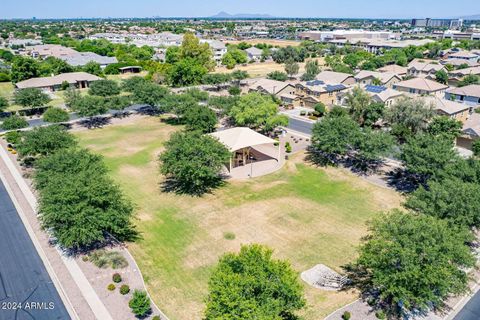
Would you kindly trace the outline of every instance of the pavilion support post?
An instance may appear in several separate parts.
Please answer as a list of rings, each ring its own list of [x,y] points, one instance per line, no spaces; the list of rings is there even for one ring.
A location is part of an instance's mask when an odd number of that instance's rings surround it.
[[[231,155],[229,161],[229,171],[231,174],[232,168],[232,159],[233,155]]]

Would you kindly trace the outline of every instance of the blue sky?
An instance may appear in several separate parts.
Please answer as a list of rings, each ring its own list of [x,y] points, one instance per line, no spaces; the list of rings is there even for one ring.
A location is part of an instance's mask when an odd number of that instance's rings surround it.
[[[148,17],[157,16],[164,17],[181,16],[187,17],[210,16],[222,11],[233,13],[262,13],[285,17],[337,17],[382,18],[443,17],[450,17],[480,14],[480,0],[457,0],[453,2],[444,0],[0,0],[0,18],[29,18],[33,17],[42,18],[115,17]]]

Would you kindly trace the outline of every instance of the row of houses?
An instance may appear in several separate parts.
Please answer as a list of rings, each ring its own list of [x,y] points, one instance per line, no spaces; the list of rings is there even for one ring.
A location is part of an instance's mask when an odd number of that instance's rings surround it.
[[[30,56],[34,58],[44,59],[50,57],[54,57],[63,60],[70,65],[75,67],[78,66],[84,66],[90,62],[94,62],[99,64],[103,68],[111,64],[119,63],[116,57],[102,56],[92,52],[79,52],[71,48],[53,44],[41,44],[43,45],[28,46],[19,53],[21,54]]]

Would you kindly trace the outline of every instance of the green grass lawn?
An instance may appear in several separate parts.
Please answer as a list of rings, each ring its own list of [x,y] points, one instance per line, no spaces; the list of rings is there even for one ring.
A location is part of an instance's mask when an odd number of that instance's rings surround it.
[[[274,248],[276,257],[290,260],[299,273],[321,262],[341,272],[341,266],[351,261],[356,255],[355,247],[366,232],[365,222],[381,211],[398,206],[401,200],[400,196],[392,191],[376,187],[341,169],[319,169],[303,163],[301,154],[292,158],[283,169],[271,175],[243,182],[232,182],[211,194],[198,198],[164,193],[161,188],[162,178],[158,170],[157,158],[170,134],[179,129],[160,122],[158,118],[140,118],[135,120],[129,119],[123,124],[107,126],[103,129],[76,132],[81,144],[104,156],[112,176],[136,205],[137,218],[136,224],[143,238],[129,247],[140,267],[155,302],[173,320],[201,319],[209,274],[220,256],[225,252],[238,250],[242,244],[261,243]],[[306,319],[318,319],[356,298],[356,292],[326,292],[305,286],[308,307],[302,312]]]

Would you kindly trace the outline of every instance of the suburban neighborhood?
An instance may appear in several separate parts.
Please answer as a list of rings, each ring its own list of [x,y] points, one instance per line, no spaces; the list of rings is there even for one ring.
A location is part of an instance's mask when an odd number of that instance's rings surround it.
[[[429,0],[379,7],[374,0],[345,0],[343,5],[311,0],[231,3],[185,0],[169,3],[120,0],[114,5],[87,0],[82,4],[21,0],[0,5],[0,290],[0,320],[49,319],[148,320],[364,320],[387,319],[437,320],[480,320],[480,14],[479,2],[460,0],[453,6]]]

